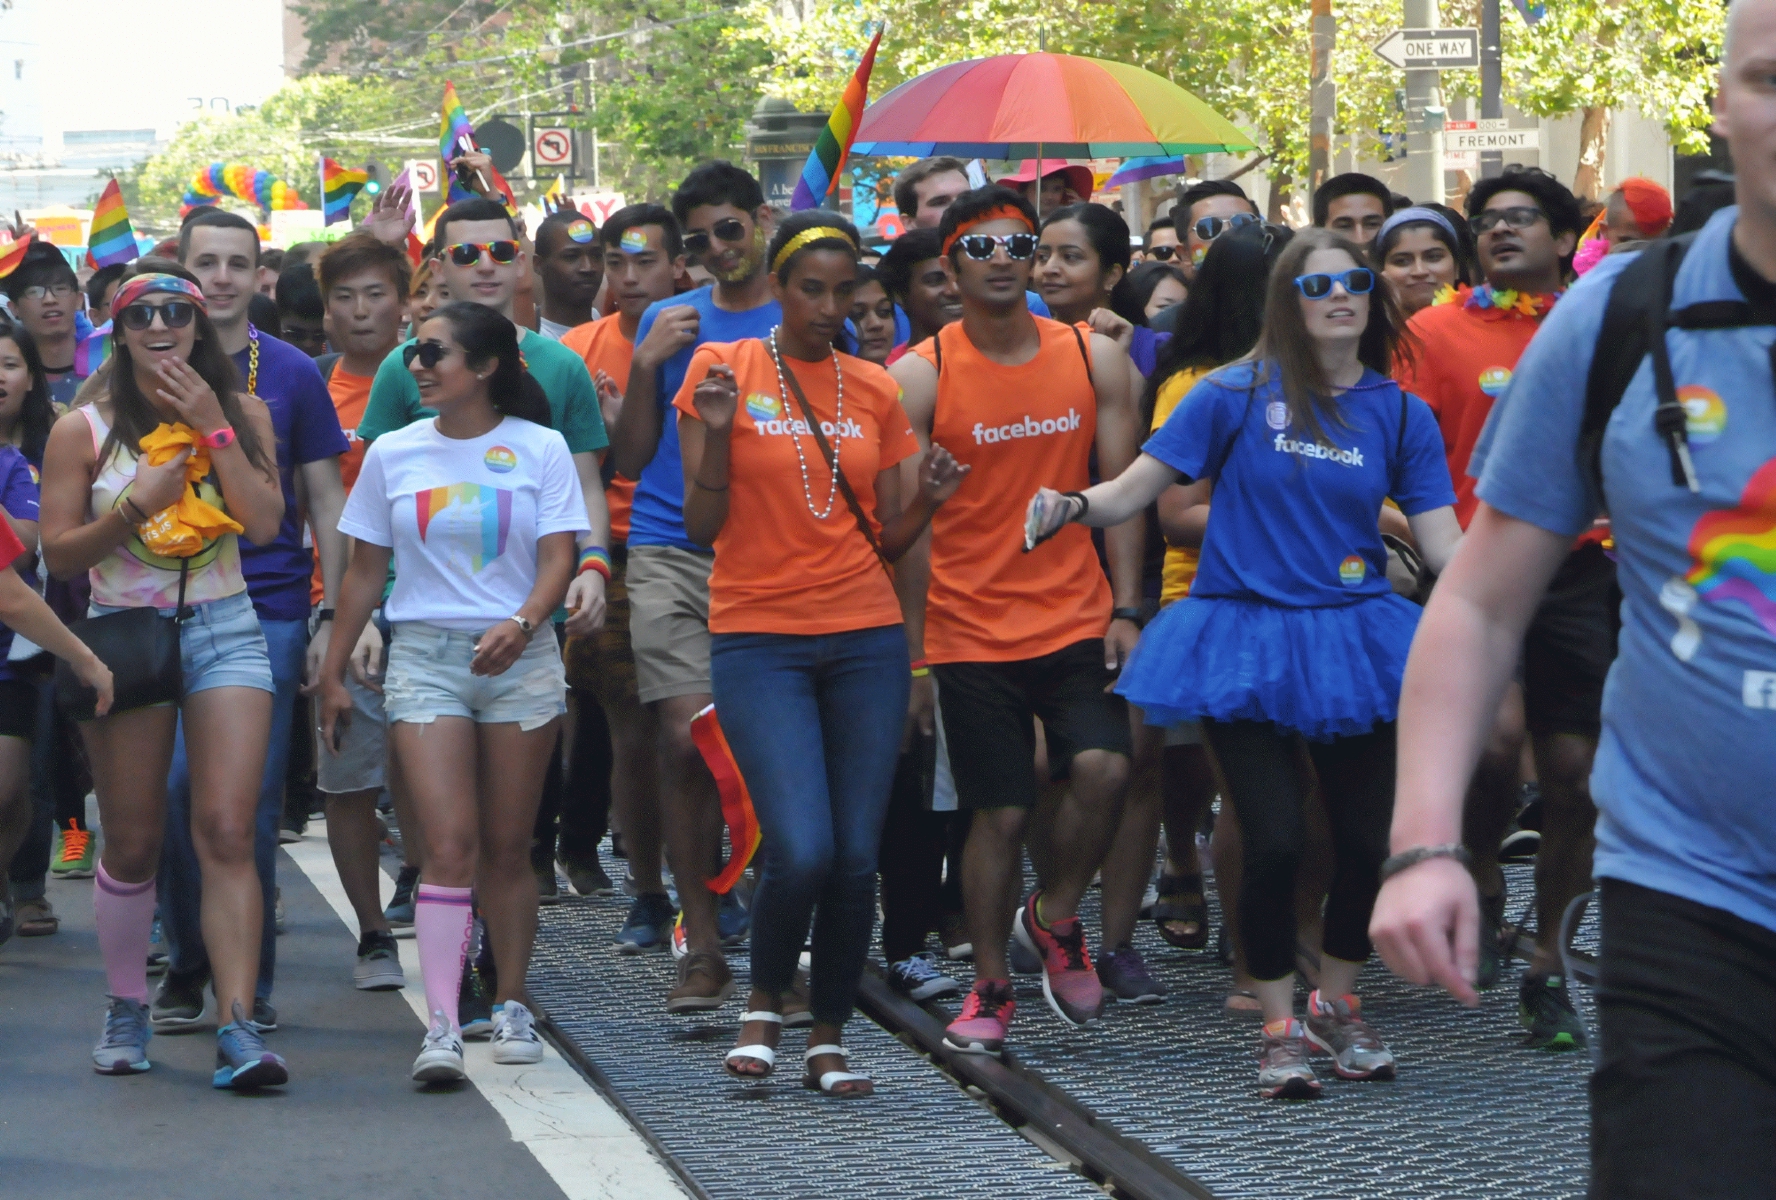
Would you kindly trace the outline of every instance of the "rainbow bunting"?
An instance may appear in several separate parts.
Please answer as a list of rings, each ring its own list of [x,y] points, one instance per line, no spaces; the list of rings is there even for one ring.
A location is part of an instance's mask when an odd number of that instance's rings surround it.
[[[471,125],[452,82],[446,81],[441,110],[440,151],[448,181],[447,204],[473,197],[474,193],[462,187],[447,164],[466,150],[476,149]]]
[[[319,167],[325,225],[331,225],[340,221],[350,221],[350,205],[368,181],[368,172],[362,169],[348,170],[330,158],[321,155]]]
[[[89,254],[95,269],[130,262],[139,256],[134,234],[117,180],[113,178],[106,185],[94,209],[89,236]]]
[[[837,105],[833,108],[826,127],[821,133],[805,164],[791,202],[792,212],[814,207],[823,203],[837,185],[867,101],[868,83],[883,29],[879,27]]]
[[[28,234],[9,243],[0,244],[0,278],[5,278],[15,271],[22,261],[33,239],[33,234]]]

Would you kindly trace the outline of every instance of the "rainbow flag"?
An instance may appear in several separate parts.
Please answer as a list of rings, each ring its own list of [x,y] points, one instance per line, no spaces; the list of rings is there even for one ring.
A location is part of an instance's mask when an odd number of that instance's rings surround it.
[[[325,225],[331,225],[340,221],[350,221],[350,205],[368,181],[368,173],[364,169],[348,170],[329,157],[320,156],[319,169]]]
[[[440,152],[448,182],[446,204],[470,198],[475,194],[461,186],[448,166],[450,160],[459,156],[466,149],[476,149],[471,125],[452,82],[446,81],[441,109]]]
[[[833,110],[805,164],[790,205],[793,212],[818,206],[833,192],[841,175],[867,100],[867,88],[882,30],[878,28],[853,77],[846,87],[840,102]]]
[[[33,239],[33,234],[28,234],[9,243],[0,244],[0,278],[5,278],[15,271],[22,261]]]
[[[89,236],[89,256],[96,269],[131,261],[139,256],[134,234],[117,180],[113,178],[106,185],[94,209]]]

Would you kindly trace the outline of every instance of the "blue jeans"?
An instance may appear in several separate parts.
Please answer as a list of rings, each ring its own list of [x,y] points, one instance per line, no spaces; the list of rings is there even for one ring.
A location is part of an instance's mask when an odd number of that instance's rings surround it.
[[[712,689],[723,730],[751,793],[763,837],[761,877],[753,902],[751,964],[753,987],[777,994],[790,988],[801,950],[813,923],[811,1010],[816,1021],[841,1024],[850,1016],[874,923],[877,856],[911,690],[907,644],[900,624],[828,635],[718,634],[712,640]]]
[[[263,916],[259,972],[255,992],[257,998],[270,1000],[276,954],[275,917],[275,870],[294,705],[302,677],[308,634],[307,620],[261,620],[275,689],[269,743],[255,815],[254,858],[262,886]],[[157,890],[170,970],[185,974],[207,973],[210,967],[201,931],[201,873],[190,829],[190,778],[181,718],[167,784],[167,813]]]

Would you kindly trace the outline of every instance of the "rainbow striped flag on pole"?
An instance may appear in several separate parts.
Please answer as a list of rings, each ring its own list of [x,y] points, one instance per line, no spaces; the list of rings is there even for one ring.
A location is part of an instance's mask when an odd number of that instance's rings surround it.
[[[866,104],[868,83],[883,29],[879,27],[861,60],[838,105],[833,109],[826,127],[821,133],[805,164],[791,202],[792,212],[821,205],[837,186]]]
[[[324,224],[329,226],[340,221],[350,221],[350,205],[368,181],[368,172],[362,169],[348,170],[329,157],[321,156],[319,162],[319,172],[323,202]]]
[[[476,149],[471,125],[452,82],[446,81],[441,109],[440,152],[448,182],[446,204],[470,198],[474,195],[457,181],[447,164],[466,150]]]
[[[140,255],[118,181],[114,178],[108,182],[95,206],[90,226],[88,252],[95,269],[130,262]]]
[[[0,278],[5,278],[15,271],[22,262],[27,251],[33,240],[34,235],[28,234],[22,237],[6,243],[0,243]]]

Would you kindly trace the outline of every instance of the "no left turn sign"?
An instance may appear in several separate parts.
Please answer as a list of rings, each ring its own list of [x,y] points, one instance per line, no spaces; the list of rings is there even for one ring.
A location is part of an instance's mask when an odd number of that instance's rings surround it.
[[[571,163],[573,151],[572,136],[570,130],[559,128],[538,128],[533,131],[533,162],[540,166],[563,166]]]

